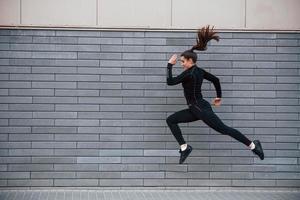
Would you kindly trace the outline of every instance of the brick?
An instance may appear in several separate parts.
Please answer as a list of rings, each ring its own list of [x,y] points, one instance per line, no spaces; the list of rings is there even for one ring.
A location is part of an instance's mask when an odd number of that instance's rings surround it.
[[[177,179],[145,179],[144,182],[144,186],[148,186],[146,187],[153,186],[182,186],[182,187],[187,186],[188,182],[187,180]]]
[[[291,113],[295,113],[299,112],[300,108],[299,106],[294,106],[290,105],[292,106],[276,106],[277,113],[278,112],[282,112]]]
[[[0,38],[1,41],[5,41],[11,43],[31,43],[32,41],[32,36],[18,36],[12,35],[10,36],[1,36],[1,40]]]
[[[77,113],[75,112],[33,112],[33,118],[75,118],[77,117]]]
[[[10,125],[19,126],[53,126],[54,124],[54,120],[50,119],[10,119],[9,122]]]
[[[110,81],[119,82],[142,82],[146,79],[142,76],[126,75],[113,75],[115,76],[109,75],[101,75],[101,81],[106,82],[112,82]],[[121,71],[124,72],[124,70]]]
[[[8,66],[1,66],[0,71],[0,73],[31,73],[31,68],[29,67],[22,67],[18,66],[20,67]]]
[[[79,52],[78,55],[78,59],[98,59],[111,60],[109,59],[116,60],[120,60],[122,56],[122,54],[120,53],[83,53]]]
[[[99,91],[97,90],[66,90],[56,89],[55,92],[55,96],[99,96]]]
[[[161,53],[122,53],[122,59],[127,60],[164,60],[166,59],[166,55]]]
[[[249,165],[251,166],[247,165],[233,165],[232,167],[232,171],[242,171],[259,172],[274,172],[276,171],[276,167],[271,165]]]
[[[77,148],[90,148],[95,149],[93,148],[102,149],[108,149],[121,148],[121,142],[107,142],[109,141],[103,142],[94,142],[92,141],[97,141],[95,139],[93,140],[81,140],[84,141],[90,141],[88,142],[78,142]]]
[[[93,52],[99,52],[100,50],[100,45],[92,45],[94,44],[88,45],[77,45],[67,44],[69,45],[65,44],[59,44],[55,45],[55,50],[58,51],[71,51],[71,52],[73,51],[78,52],[76,51],[82,52],[86,51]]]
[[[144,96],[144,91],[142,90],[101,90],[100,92],[100,96],[114,96],[131,97],[139,97]]]
[[[9,110],[28,111],[53,111],[54,109],[54,105],[48,104],[11,104],[7,107],[9,107]]]
[[[55,80],[58,81],[99,81],[99,79],[100,79],[98,75],[55,75]]]
[[[298,69],[300,64],[300,62],[294,62],[289,61],[285,62],[278,62],[276,63],[277,67],[278,68],[287,69],[291,69],[295,68]]]
[[[51,30],[29,30],[23,29],[25,30],[11,30],[11,34],[9,35],[18,35],[25,36],[29,35],[33,36],[37,35],[46,36],[53,36],[55,35],[55,31]]]
[[[15,149],[22,148],[31,148],[30,142],[0,142],[0,148],[10,149],[17,148]]]
[[[13,112],[9,111],[11,112],[1,112],[0,114],[0,118],[32,118],[32,113],[30,112]]]
[[[1,179],[29,179],[30,177],[30,173],[28,172],[0,172],[0,175]]]
[[[73,104],[75,105],[69,104],[62,104],[58,105],[55,105],[55,110],[58,111],[75,111],[73,112],[79,111],[77,112],[82,111],[99,111],[99,105],[92,105],[86,104],[88,105],[82,104]]]
[[[215,179],[217,180],[203,179],[192,179],[188,181],[188,186],[199,186],[197,187],[202,186],[221,186],[226,187],[231,186],[231,181],[229,180],[224,180],[220,179],[220,180]]]
[[[71,171],[69,172],[76,171],[97,171],[98,167],[98,164],[78,164],[74,163],[76,164],[54,164],[54,170],[59,171]]]
[[[74,179],[76,180],[72,179],[54,179],[54,186],[84,186],[84,187],[91,186],[98,186],[98,180],[96,179]]]
[[[99,180],[99,186],[106,187],[113,186],[117,184],[120,186],[125,186],[129,187],[130,185],[130,187],[137,186],[143,186],[143,179],[103,179]]]
[[[44,156],[49,155],[53,155],[54,153],[53,149],[10,149],[9,151],[9,155],[12,156],[39,156],[43,155]]]
[[[20,163],[20,166],[24,166],[26,164],[31,163],[31,157],[10,157],[4,156],[6,157],[0,157],[0,163],[2,164],[6,163],[4,164],[9,164]],[[14,166],[12,165],[7,166],[9,167],[10,172],[11,171],[13,170],[10,170],[10,167]]]
[[[111,60],[101,60],[100,62],[100,66],[103,67],[143,67],[144,65],[144,61],[138,60],[122,60],[122,61],[121,63],[118,59],[117,61]]]
[[[31,178],[34,179],[67,179],[74,178],[76,177],[75,172],[31,172]]]
[[[63,89],[68,88],[76,88],[76,83],[74,82],[32,82],[32,87],[35,88],[63,88]]]
[[[279,157],[298,157],[299,155],[299,151],[295,150],[276,150],[276,154],[275,155]]]
[[[86,119],[100,119],[98,118],[105,119],[118,119],[122,118],[122,113],[116,112],[81,112],[79,113],[78,114],[78,118],[83,119],[81,118]]]
[[[88,141],[93,141],[98,140],[98,135],[92,134],[55,134],[55,139],[59,141],[81,141],[79,142]]]
[[[53,186],[53,181],[50,179],[45,179],[33,180],[27,179],[23,180],[19,180],[15,179],[17,180],[8,180],[8,181],[7,185],[9,186],[20,187],[44,187],[49,186],[47,187]]]
[[[32,161],[30,162],[34,163],[43,164],[72,164],[76,163],[76,158],[74,157],[53,157],[49,156],[45,157],[40,157],[36,156],[38,157],[32,157]],[[46,166],[48,165],[44,165]]]
[[[109,38],[111,37],[104,38],[100,38],[84,37],[79,37],[78,40],[78,44],[112,44],[110,45],[116,44],[114,45],[119,44],[117,45],[122,44],[122,39],[120,38]]]
[[[32,73],[50,73],[54,74],[67,73],[71,74],[76,73],[76,68],[74,67],[32,67]]]
[[[252,48],[246,47],[232,47],[233,49],[233,53],[276,53],[276,47],[250,47]]]
[[[278,121],[280,120],[276,121],[276,127],[287,127],[291,128],[294,127],[298,127],[299,129],[300,124],[299,126],[298,120],[296,121]]]
[[[32,148],[56,148],[54,149],[59,148],[76,148],[76,143],[74,142],[32,142]]]
[[[253,76],[252,77],[250,76],[247,77],[243,76],[234,76],[233,78],[233,82],[250,83],[274,83],[276,82],[276,78],[275,77],[271,77],[265,76],[266,77],[260,76],[255,76],[257,77]]]
[[[298,187],[300,183],[300,181],[298,180],[276,180],[276,186],[289,187]]]
[[[121,159],[120,157],[77,157],[77,163],[120,163]]]
[[[53,164],[35,164],[25,163],[27,164],[21,163],[23,164],[13,164],[9,165],[8,169],[10,170],[8,171],[21,171],[25,172],[30,171],[52,171],[53,169]]]
[[[96,104],[94,103],[99,104],[120,104],[122,100],[120,97],[109,97],[111,98],[107,97],[79,97],[79,103],[87,103]]]
[[[103,179],[112,179],[121,178],[121,172],[77,172],[77,177],[81,179],[87,179],[85,178],[92,179],[96,179],[94,178]]]
[[[274,113],[270,114],[260,113],[256,113],[255,115],[255,119],[266,119],[271,120],[269,119],[278,120],[296,120],[298,119],[298,115],[296,114],[288,114]]]
[[[277,82],[280,83],[300,83],[299,78],[300,77],[286,77],[280,76],[282,77],[277,77]]]
[[[265,187],[271,187],[276,185],[275,180],[233,180],[232,182],[232,186],[237,186],[239,187],[244,186],[242,187],[249,186],[253,186],[251,187],[255,186],[258,187],[256,186]]]
[[[14,81],[0,81],[0,88],[29,88],[31,87],[30,82]]]
[[[283,84],[277,83],[275,84],[255,84],[255,90],[274,90],[278,91],[285,90],[283,91],[290,90],[297,90],[297,84]]]
[[[122,71],[123,74],[132,74],[149,75],[158,75],[163,74],[165,73],[165,69],[154,69],[146,68],[142,69],[134,68],[123,68]]]
[[[53,140],[53,134],[25,134],[21,133],[23,134],[10,134],[9,140],[12,141],[37,141],[41,140],[46,141]]]
[[[259,61],[261,62],[257,61],[233,61],[233,68],[249,68],[253,69],[268,68],[272,69],[276,68],[277,63],[275,62],[271,62],[267,60],[268,61]]]
[[[93,82],[95,83],[91,82],[79,82],[77,88],[80,89],[121,89],[122,85],[121,83],[103,83]]]
[[[140,178],[147,179],[151,178],[149,179],[158,178],[164,178],[164,172],[121,172],[121,177],[126,179],[129,178]]]
[[[10,95],[21,96],[53,96],[54,94],[54,89],[9,89],[9,93]]]
[[[280,53],[293,53],[291,54],[295,53],[298,54],[296,53],[300,53],[300,48],[298,47],[277,47],[277,52]]]
[[[143,151],[141,150],[112,150],[114,149],[110,150],[104,150],[104,149],[99,151],[99,155],[104,157],[105,156],[143,156]]]
[[[278,61],[298,61],[297,55],[296,54],[292,55],[294,54],[255,54],[254,56],[254,60],[263,61],[269,60]]]
[[[134,45],[127,46],[111,45],[101,45],[101,51],[104,52],[144,52],[144,46],[140,46]]]
[[[57,156],[77,156],[75,157],[82,156],[97,156],[99,154],[97,150],[91,149],[55,149],[54,151],[54,155]]]
[[[76,97],[33,97],[33,103],[76,103],[77,101]]]
[[[77,53],[75,52],[32,52],[32,58],[42,58],[49,59],[47,58],[52,59],[77,59]]]
[[[279,106],[294,105],[298,105],[297,100],[293,99],[284,99],[280,98],[282,99],[276,98],[277,99],[273,98],[266,98],[262,99],[255,99],[255,104],[258,105],[274,105]]]

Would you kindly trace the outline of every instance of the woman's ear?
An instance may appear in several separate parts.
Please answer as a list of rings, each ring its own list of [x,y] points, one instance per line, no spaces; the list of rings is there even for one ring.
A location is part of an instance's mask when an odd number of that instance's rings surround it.
[[[192,58],[189,58],[188,61],[190,64],[195,64]]]

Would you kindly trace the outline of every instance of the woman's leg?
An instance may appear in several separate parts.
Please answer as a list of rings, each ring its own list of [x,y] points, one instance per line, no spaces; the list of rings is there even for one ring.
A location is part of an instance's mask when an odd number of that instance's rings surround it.
[[[168,117],[166,120],[167,123],[172,133],[176,139],[180,146],[186,143],[183,137],[180,129],[178,125],[178,123],[183,123],[192,122],[198,120],[199,120],[191,111],[190,109],[186,109],[176,112]]]
[[[203,122],[207,124],[210,127],[219,132],[223,134],[228,135],[232,137],[242,143],[248,146],[252,143],[251,142],[247,137],[237,130],[226,125],[221,121],[219,117],[215,114],[211,108],[208,108],[208,109],[200,110]],[[193,112],[198,112],[197,109],[202,109],[198,107],[195,107]]]

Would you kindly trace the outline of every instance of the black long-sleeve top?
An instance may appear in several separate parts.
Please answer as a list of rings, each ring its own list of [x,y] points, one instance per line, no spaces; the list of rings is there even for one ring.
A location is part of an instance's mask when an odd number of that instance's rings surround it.
[[[204,98],[202,97],[201,88],[203,80],[204,79],[211,81],[213,83],[216,90],[217,96],[219,98],[221,98],[221,86],[218,78],[215,76],[198,67],[197,65],[194,65],[190,68],[184,71],[179,75],[175,77],[172,76],[172,64],[168,63],[167,70],[167,84],[170,85],[176,85],[180,83],[182,83],[182,85],[184,89],[184,95],[188,104],[197,104],[197,100]]]

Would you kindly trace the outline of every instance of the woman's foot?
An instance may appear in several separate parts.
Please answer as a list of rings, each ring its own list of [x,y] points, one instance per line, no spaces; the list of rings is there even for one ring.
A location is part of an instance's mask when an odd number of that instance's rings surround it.
[[[262,160],[264,159],[264,155],[263,150],[261,144],[259,140],[254,140],[253,143],[255,144],[255,148],[251,151],[255,154]]]
[[[187,144],[187,148],[183,151],[181,149],[179,150],[180,156],[179,164],[185,163],[184,162],[189,155],[192,151],[192,146],[188,145]]]

